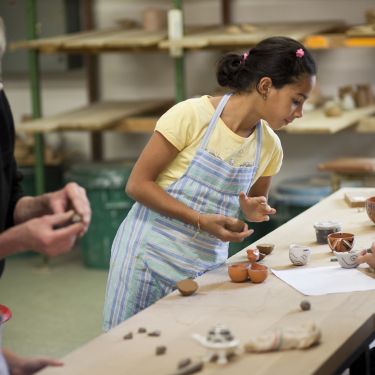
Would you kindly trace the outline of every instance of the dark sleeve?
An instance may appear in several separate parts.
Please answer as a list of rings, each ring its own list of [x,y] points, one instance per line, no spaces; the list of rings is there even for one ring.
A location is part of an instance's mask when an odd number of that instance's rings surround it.
[[[5,186],[10,190],[4,195],[8,196],[7,202],[3,202],[6,213],[5,220],[5,226],[2,230],[9,228],[14,225],[13,215],[16,204],[23,194],[20,183],[23,177],[17,169],[17,165],[14,156],[15,132],[13,117],[10,106],[4,91],[0,91],[0,120],[2,129],[0,133],[2,139],[1,144],[2,147],[1,154],[3,165],[2,178],[5,179]],[[0,215],[4,215],[3,211]]]

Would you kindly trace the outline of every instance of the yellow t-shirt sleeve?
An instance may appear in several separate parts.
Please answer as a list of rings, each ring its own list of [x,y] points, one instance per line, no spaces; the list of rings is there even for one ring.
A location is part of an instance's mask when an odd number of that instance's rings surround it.
[[[194,132],[194,127],[196,123],[195,115],[192,106],[188,102],[184,101],[176,104],[160,117],[155,127],[155,130],[162,134],[170,143],[180,151],[182,150],[191,143],[192,135]]]
[[[281,167],[283,159],[283,151],[280,140],[276,134],[274,134],[273,141],[273,145],[272,154],[267,165],[262,174],[263,177],[270,176],[272,176],[278,173]]]

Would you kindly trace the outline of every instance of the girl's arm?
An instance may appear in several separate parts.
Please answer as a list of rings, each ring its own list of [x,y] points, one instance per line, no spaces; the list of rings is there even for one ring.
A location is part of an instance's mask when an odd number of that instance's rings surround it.
[[[229,241],[236,242],[241,241],[253,232],[247,229],[247,225],[243,224],[243,230],[239,232],[229,230],[228,228],[235,227],[239,220],[221,215],[208,215],[202,214],[190,208],[167,193],[155,182],[160,173],[173,161],[179,152],[163,135],[155,131],[137,161],[129,178],[126,188],[126,193],[132,198],[155,211],[159,212],[167,216],[173,217],[184,222],[198,227],[198,222],[201,229],[206,231],[224,241]]]

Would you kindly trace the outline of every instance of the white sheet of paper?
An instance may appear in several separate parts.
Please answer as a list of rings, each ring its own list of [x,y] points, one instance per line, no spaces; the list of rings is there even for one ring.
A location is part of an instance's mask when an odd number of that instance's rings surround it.
[[[272,272],[279,278],[300,292],[305,295],[322,295],[326,294],[348,292],[372,290],[375,289],[375,279],[372,278],[364,274],[355,268],[351,269],[346,269],[342,268],[338,265],[333,266],[310,268],[298,268],[287,270],[278,270],[272,269]]]

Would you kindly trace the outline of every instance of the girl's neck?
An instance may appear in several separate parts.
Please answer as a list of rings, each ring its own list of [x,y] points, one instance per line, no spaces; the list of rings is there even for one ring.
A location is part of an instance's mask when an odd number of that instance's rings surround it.
[[[243,137],[247,137],[251,135],[260,119],[260,116],[255,108],[256,95],[252,93],[246,94],[233,94],[227,103],[220,117],[229,129],[230,129],[235,133]],[[216,109],[222,97],[211,97],[210,101]]]

